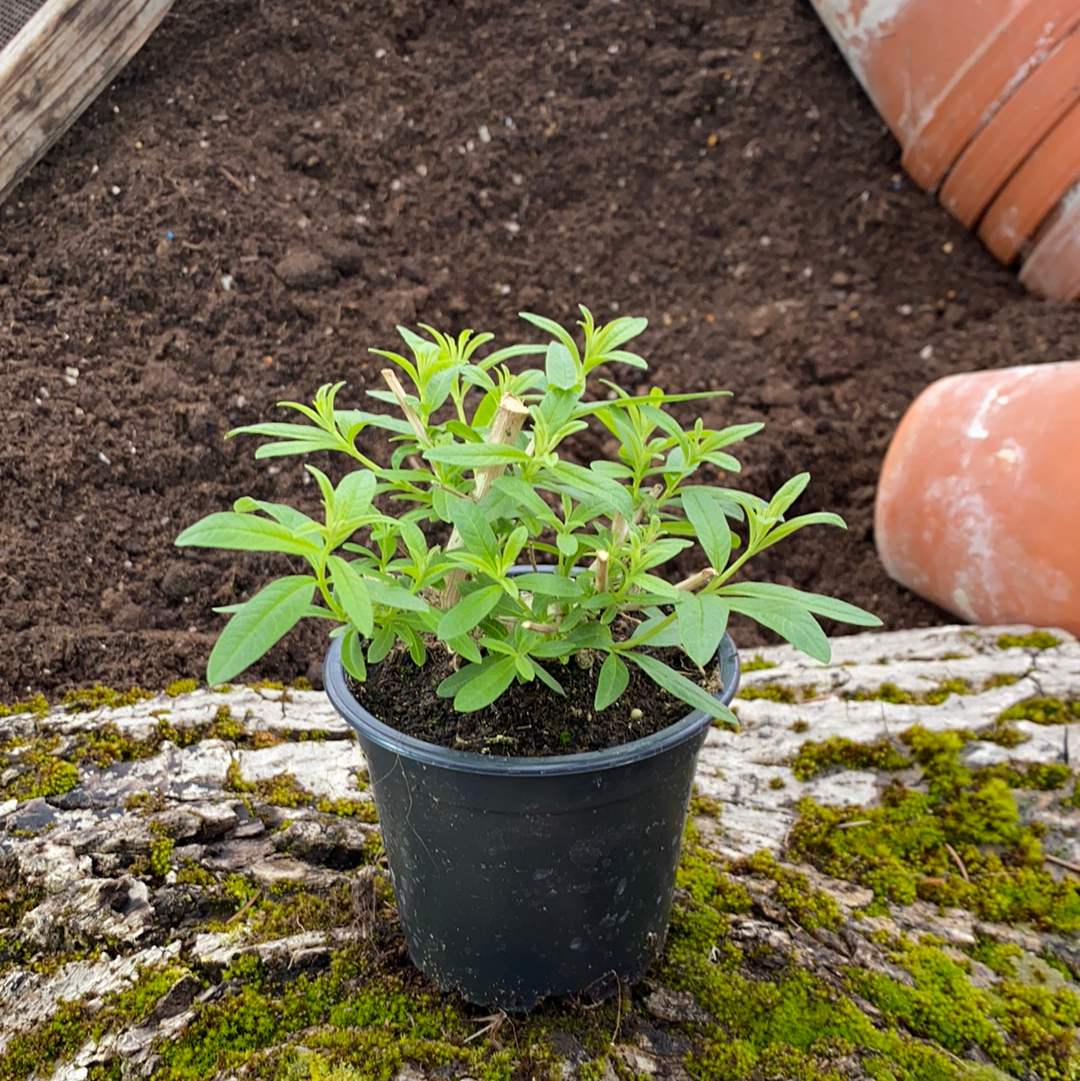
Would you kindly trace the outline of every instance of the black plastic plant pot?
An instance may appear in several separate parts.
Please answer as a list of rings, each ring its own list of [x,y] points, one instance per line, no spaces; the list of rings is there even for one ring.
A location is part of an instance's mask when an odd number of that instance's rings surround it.
[[[443,748],[404,735],[371,716],[351,695],[336,640],[325,659],[325,686],[332,703],[357,734],[365,754],[401,922],[413,963],[443,990],[457,990],[469,1001],[510,1011],[528,1011],[545,997],[584,993],[601,997],[614,991],[618,980],[637,980],[661,951],[670,918],[676,872],[697,758],[712,721],[697,711],[654,735],[603,751],[534,758],[494,756]],[[719,652],[723,702],[730,703],[737,688],[740,670],[735,646],[725,634]]]

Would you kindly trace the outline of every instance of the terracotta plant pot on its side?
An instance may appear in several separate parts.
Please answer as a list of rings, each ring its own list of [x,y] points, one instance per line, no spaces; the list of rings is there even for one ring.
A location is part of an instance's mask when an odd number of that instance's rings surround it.
[[[1080,501],[1076,497],[1080,442],[1080,361],[953,375],[937,381],[918,397],[902,420],[884,459],[875,508],[875,541],[885,570],[898,582],[970,622],[986,624],[1022,622],[1080,632]]]
[[[944,207],[968,228],[974,228],[990,203],[1037,144],[1080,99],[1080,31],[1073,31],[1030,75],[1005,102],[959,157],[942,185],[939,199]]]
[[[1080,177],[1080,105],[1074,105],[1035,148],[988,209],[979,228],[979,237],[1003,263],[1009,264],[1017,258],[1024,246]]]
[[[1072,299],[1080,288],[1080,243],[1070,243],[1067,232],[1077,220],[1065,196],[1080,180],[1080,0],[957,0],[949,5],[935,0],[810,0],[847,61],[902,146],[902,165],[921,188],[940,192],[941,204],[969,228],[978,228],[980,238],[1004,264],[1030,255],[1035,264],[1020,277],[1032,290],[1062,300]]]
[[[812,0],[814,7],[870,97],[903,147],[903,166],[923,189],[935,190],[957,158],[990,116],[1080,21],[1080,0],[957,0],[951,4],[935,0]]]
[[[1032,249],[1021,268],[1020,279],[1029,289],[1042,295],[1068,301],[1080,300],[1080,180],[1077,184],[1062,200],[1057,210],[1042,227],[1034,240]]]

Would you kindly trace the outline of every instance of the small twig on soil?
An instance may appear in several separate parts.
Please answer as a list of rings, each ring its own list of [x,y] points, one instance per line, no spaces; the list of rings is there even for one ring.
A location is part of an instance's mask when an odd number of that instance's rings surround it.
[[[219,166],[219,171],[222,176],[240,192],[246,195],[250,194],[250,190],[246,184],[233,174],[224,166]]]
[[[951,857],[957,865],[965,882],[970,883],[970,878],[965,866],[961,858],[954,848],[950,844],[946,842],[945,847]]]
[[[838,829],[848,829],[860,827],[872,824],[872,820],[864,819],[862,820],[853,820],[837,824],[835,828]]]
[[[1080,864],[1073,862],[1048,854],[1044,854],[1043,860],[1078,874],[1080,874]]]

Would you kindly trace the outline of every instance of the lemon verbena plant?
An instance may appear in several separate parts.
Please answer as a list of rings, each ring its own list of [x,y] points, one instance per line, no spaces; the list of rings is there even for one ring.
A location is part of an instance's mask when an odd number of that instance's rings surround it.
[[[282,553],[296,558],[304,569],[271,582],[245,602],[218,610],[232,615],[210,655],[207,674],[211,684],[233,679],[307,616],[331,621],[346,669],[359,682],[400,643],[418,667],[432,648],[453,651],[459,664],[437,690],[461,712],[486,708],[515,682],[539,680],[560,693],[559,669],[585,650],[601,660],[594,709],[603,711],[623,694],[632,664],[687,705],[731,721],[732,713],[693,680],[661,660],[664,647],[678,647],[699,668],[713,660],[732,611],[749,616],[818,660],[828,661],[831,648],[815,616],[871,627],[880,621],[848,603],[773,584],[736,579],[753,556],[809,524],[844,525],[835,513],[786,514],[808,483],[808,474],[796,475],[767,500],[717,482],[740,469],[728,448],[762,428],[756,422],[713,430],[699,419],[689,428],[678,423],[667,407],[728,392],[633,395],[596,371],[648,366],[625,346],[645,329],[646,319],[620,318],[599,327],[583,306],[581,346],[566,327],[524,312],[521,317],[552,338],[548,344],[521,344],[479,355],[493,336],[464,331],[456,339],[424,326],[427,337],[399,327],[410,356],[373,349],[391,364],[381,373],[387,388],[367,391],[391,410],[378,412],[338,407],[342,383],[320,387],[312,405],[279,403],[301,415],[298,422],[253,424],[228,433],[266,437],[255,458],[337,451],[350,465],[336,484],[313,464],[304,465],[322,492],[321,516],[247,497],[183,530],[177,545]],[[604,427],[619,445],[614,461],[563,458],[573,436],[592,425]],[[368,427],[387,432],[393,450],[387,465],[372,459],[357,443]],[[694,572],[678,581],[664,570],[689,549]],[[508,362],[532,355],[543,361],[514,373]]]

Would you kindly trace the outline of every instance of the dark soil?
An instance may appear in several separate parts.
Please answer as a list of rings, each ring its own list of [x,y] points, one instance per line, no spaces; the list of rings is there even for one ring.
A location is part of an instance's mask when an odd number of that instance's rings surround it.
[[[459,750],[520,757],[563,755],[608,749],[661,731],[691,713],[691,708],[658,686],[637,667],[629,663],[629,682],[621,697],[600,713],[592,709],[604,654],[582,653],[566,665],[545,661],[546,670],[564,688],[561,695],[540,680],[513,684],[491,706],[471,713],[455,712],[451,699],[438,697],[437,686],[457,669],[455,656],[434,642],[419,672],[402,647],[368,672],[368,680],[361,685],[347,675],[347,682],[359,703],[381,722],[416,739]],[[699,671],[680,650],[655,650],[657,658],[714,694],[721,690],[718,669]]]
[[[251,442],[221,440],[227,429],[268,417],[278,399],[308,400],[319,384],[343,378],[354,401],[378,376],[367,347],[392,345],[396,322],[490,329],[507,341],[523,308],[569,321],[582,301],[604,319],[616,310],[650,318],[642,343],[657,382],[671,390],[729,388],[737,395],[706,406],[709,425],[764,419],[769,427],[744,448],[744,486],[763,495],[803,468],[815,477],[799,509],[835,509],[850,523],[847,534],[821,529],[765,554],[756,575],[860,602],[894,628],[934,624],[948,617],[887,580],[875,557],[870,521],[878,466],[899,417],[928,381],[950,372],[1080,356],[1077,315],[1025,295],[1007,271],[900,174],[896,147],[802,0],[679,0],[650,6],[630,0],[368,0],[180,0],[147,46],[0,209],[0,390],[6,414],[0,457],[0,701],[91,684],[160,686],[177,677],[199,676],[221,619],[210,607],[244,598],[284,566],[275,559],[175,550],[179,529],[240,495],[316,503],[299,461],[253,462]],[[275,649],[251,676],[318,679],[323,630],[306,628]],[[767,639],[752,627],[739,629],[743,650]]]

